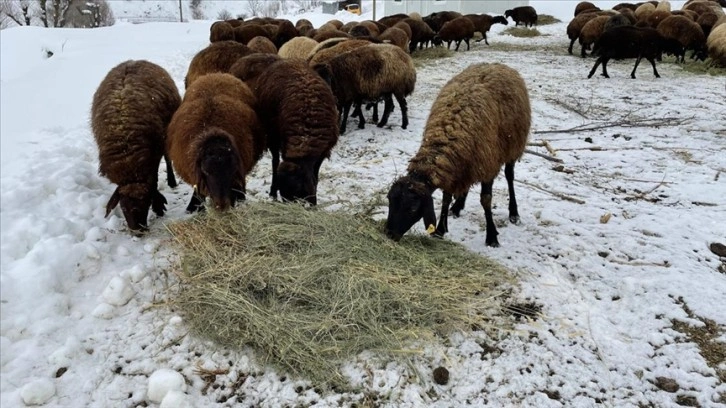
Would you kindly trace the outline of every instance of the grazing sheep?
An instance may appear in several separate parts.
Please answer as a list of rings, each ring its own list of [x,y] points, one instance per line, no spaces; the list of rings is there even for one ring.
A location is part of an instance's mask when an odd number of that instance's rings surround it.
[[[442,11],[432,13],[422,19],[422,21],[428,25],[434,32],[438,32],[445,23],[459,17],[463,17],[461,13],[453,11]]]
[[[573,53],[573,48],[575,41],[577,41],[584,26],[591,20],[599,16],[599,13],[593,12],[585,12],[581,13],[569,22],[566,30],[568,38],[570,39],[570,43],[568,49],[569,54],[572,55]]]
[[[711,31],[719,18],[717,14],[712,12],[708,12],[703,14],[697,18],[696,23],[701,27],[703,31],[705,36],[708,37]]]
[[[715,65],[722,67],[726,67],[726,24],[719,24],[713,28],[707,39],[707,45],[709,56]]]
[[[579,42],[581,45],[581,57],[586,58],[586,50],[589,50],[591,45],[595,43],[598,38],[603,34],[605,24],[610,20],[611,16],[599,16],[585,23],[579,35]]]
[[[335,99],[328,84],[302,60],[282,59],[272,65],[257,78],[256,93],[260,117],[267,133],[268,147],[272,155],[272,181],[270,196],[277,198],[278,189],[283,200],[305,200],[314,205],[317,203],[317,188],[320,167],[325,158],[329,158],[331,150],[337,142],[339,134],[338,115]]]
[[[616,14],[618,15],[610,16],[603,26],[603,32],[611,28],[619,26],[628,25],[634,25],[631,21],[626,15],[622,14]]]
[[[432,228],[436,223],[432,194],[437,189],[442,189],[443,197],[440,219],[434,234],[442,237],[448,230],[448,211],[453,196],[458,197],[451,210],[454,215],[458,216],[470,187],[480,181],[482,186],[480,201],[485,211],[487,246],[498,246],[497,231],[492,214],[492,183],[504,164],[509,191],[509,218],[512,223],[519,223],[519,216],[514,190],[514,165],[523,153],[526,146],[531,123],[530,101],[525,83],[517,71],[503,64],[473,64],[454,77],[442,88],[433,105],[427,121],[420,149],[409,162],[407,175],[395,181],[388,194],[389,210],[386,225],[386,235],[397,241],[422,217],[426,228]]]
[[[634,12],[637,9],[638,5],[631,3],[620,3],[615,6],[611,9],[618,11],[622,11],[622,9],[629,9]]]
[[[391,94],[395,97],[400,107],[402,118],[402,128],[405,129],[408,125],[407,103],[405,98],[413,92],[416,80],[416,70],[409,55],[396,46],[387,44],[372,44],[367,46],[356,48],[333,58],[325,64],[316,64],[312,67],[319,72],[329,72],[331,76],[331,86],[333,93],[337,99],[338,107],[342,112],[341,133],[345,132],[349,111],[352,104],[361,105],[363,101],[375,101],[382,97],[386,98],[384,112],[377,127],[382,127],[386,125],[393,108]],[[365,120],[361,111],[359,115],[359,128],[364,128]]]
[[[602,63],[604,77],[609,78],[606,68],[607,62],[611,59],[619,60],[629,58],[636,58],[636,62],[630,77],[635,79],[635,73],[638,65],[643,57],[651,63],[655,77],[660,78],[656,68],[655,60],[660,57],[665,46],[665,40],[655,29],[630,26],[619,26],[611,29],[603,33],[595,45],[596,52],[599,53],[599,57],[590,72],[588,78],[592,77],[600,64]]]
[[[475,26],[475,32],[477,31],[482,34],[482,39],[476,41],[485,40],[485,44],[489,45],[486,34],[490,29],[493,24],[498,23],[505,25],[508,25],[508,20],[503,16],[492,16],[485,14],[468,14],[463,17],[469,18]]]
[[[409,50],[411,54],[418,48],[423,48],[423,46],[428,44],[433,39],[436,34],[429,25],[420,20],[409,18],[403,20],[411,29],[412,33],[411,40],[409,44]]]
[[[682,46],[683,52],[676,56],[678,62],[678,57],[680,57],[680,62],[685,62],[685,50],[689,49],[693,50],[693,56],[697,56],[699,60],[705,60],[707,56],[706,37],[701,27],[696,23],[684,16],[670,16],[659,24],[657,31],[666,39],[676,40]]]
[[[235,39],[233,26],[225,21],[215,21],[210,27],[210,42],[227,41],[234,41]]]
[[[91,112],[91,126],[99,151],[99,173],[118,186],[106,204],[106,218],[119,203],[129,229],[134,232],[146,231],[149,206],[159,216],[164,215],[166,200],[157,188],[160,159],[165,156],[167,172],[167,182],[170,187],[176,187],[176,182],[169,158],[164,153],[164,140],[168,124],[181,102],[179,92],[171,76],[160,66],[144,60],[128,60],[111,69],[94,93]]]
[[[662,11],[671,12],[671,5],[669,1],[667,0],[663,0],[659,1],[656,7],[657,12],[658,11]]]
[[[339,30],[326,30],[324,31],[319,31],[315,36],[311,37],[316,41],[320,43],[324,42],[326,40],[333,38],[351,38],[353,37],[349,34]]]
[[[650,13],[654,12],[656,8],[652,3],[650,3],[646,2],[637,7],[635,11],[634,12],[638,21],[644,21]]]
[[[449,49],[452,42],[456,42],[455,52],[459,49],[461,42],[464,41],[467,46],[467,50],[470,50],[470,45],[469,40],[474,36],[475,28],[474,24],[468,17],[456,17],[458,18],[445,22],[437,34],[434,38],[434,42],[440,43],[442,41],[447,42],[447,49]]]
[[[647,25],[652,28],[657,28],[660,23],[665,19],[673,15],[668,11],[659,10],[655,10],[655,11],[649,14],[645,21]]]
[[[238,59],[229,69],[229,73],[247,84],[253,91],[256,87],[256,79],[267,69],[274,63],[282,58],[276,54],[262,53],[255,53]]]
[[[202,210],[205,199],[208,195],[217,210],[225,211],[237,201],[245,198],[245,178],[262,155],[265,147],[264,133],[253,108],[256,102],[254,95],[247,85],[228,73],[212,73],[199,78],[190,85],[179,108],[174,115],[168,129],[166,146],[177,172],[183,180],[194,187],[192,198],[186,210],[190,212]]]
[[[305,59],[309,56],[311,52],[319,43],[311,38],[305,37],[295,37],[283,45],[278,51],[278,55],[283,58],[300,58]]]
[[[593,3],[586,1],[581,1],[576,5],[574,13],[574,17],[583,12],[596,11],[600,11],[600,8],[593,4]]]
[[[249,41],[247,45],[250,50],[255,53],[277,54],[278,50],[274,43],[268,38],[262,36],[258,36]]]
[[[254,23],[247,23],[240,26],[234,28],[235,40],[239,43],[246,45],[249,41],[255,37],[260,36],[269,37],[270,35],[268,31],[262,26],[258,24]]]
[[[194,56],[191,62],[185,78],[185,88],[187,88],[199,77],[206,74],[217,72],[227,72],[238,58],[254,53],[246,45],[233,41],[220,41],[212,43]]]
[[[518,26],[520,22],[526,27],[536,25],[538,17],[536,11],[533,7],[529,6],[521,6],[505,11],[505,17],[510,18],[515,22],[515,26]]]
[[[376,38],[383,43],[387,43],[392,44],[397,46],[406,52],[409,52],[409,46],[410,38],[408,34],[403,30],[397,27],[398,26],[394,26],[387,29]]]
[[[371,44],[370,41],[363,39],[332,39],[320,44],[307,58],[308,63],[311,67],[320,64],[326,64],[332,59],[340,55],[356,48],[366,46]]]
[[[409,18],[409,15],[403,13],[399,13],[393,15],[385,16],[379,19],[378,22],[389,27],[391,27],[397,23],[407,18]]]

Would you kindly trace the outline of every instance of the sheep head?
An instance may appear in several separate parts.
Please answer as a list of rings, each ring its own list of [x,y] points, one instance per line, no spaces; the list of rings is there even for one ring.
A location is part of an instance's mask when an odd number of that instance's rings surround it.
[[[399,241],[406,232],[418,221],[423,218],[424,223],[428,230],[436,224],[436,218],[434,210],[432,194],[435,189],[422,177],[413,175],[409,175],[401,178],[394,182],[387,196],[389,201],[389,210],[385,230],[387,236],[395,241]]]
[[[239,154],[231,142],[230,136],[220,130],[216,130],[214,134],[208,136],[200,148],[197,159],[196,168],[197,191],[203,196],[209,196],[215,208],[220,211],[225,211],[234,204],[232,199],[237,195],[233,191],[240,176],[239,172],[240,164]]]
[[[277,178],[280,194],[283,200],[287,201],[304,200],[313,205],[317,203],[316,197],[317,181],[313,168],[313,163],[306,160],[302,160],[295,162],[288,160],[281,162],[277,170]]]
[[[506,10],[504,14],[505,18],[513,17],[514,13],[512,9],[508,9],[510,10]]]
[[[107,203],[105,216],[107,217],[116,206],[120,204],[121,209],[129,229],[133,232],[137,233],[141,233],[148,230],[147,223],[149,208],[152,204],[153,193],[149,184],[141,183],[134,183],[120,186],[116,189]],[[154,203],[155,211],[159,215],[163,215],[164,205],[166,201],[159,193],[164,203]],[[157,204],[161,204],[161,208],[157,208]],[[161,214],[157,210],[161,209]]]
[[[499,23],[504,25],[508,25],[508,20],[503,16],[495,16],[492,21],[492,24]]]

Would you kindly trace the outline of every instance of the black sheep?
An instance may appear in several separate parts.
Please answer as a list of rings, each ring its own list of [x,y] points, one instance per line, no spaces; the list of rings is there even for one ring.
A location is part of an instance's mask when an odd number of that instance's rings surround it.
[[[660,57],[663,51],[667,46],[665,39],[654,29],[645,27],[625,26],[618,26],[610,29],[604,32],[596,43],[594,47],[593,53],[599,53],[599,57],[590,72],[588,78],[592,77],[600,64],[602,63],[603,69],[602,76],[609,78],[606,68],[607,62],[611,59],[619,60],[629,58],[636,58],[636,62],[630,77],[635,78],[636,69],[642,58],[646,58],[652,64],[655,77],[660,78],[656,68],[655,60]]]
[[[509,18],[510,16],[515,23],[515,26],[519,25],[520,21],[525,27],[536,25],[538,17],[536,10],[530,6],[521,6],[505,11],[505,17]]]

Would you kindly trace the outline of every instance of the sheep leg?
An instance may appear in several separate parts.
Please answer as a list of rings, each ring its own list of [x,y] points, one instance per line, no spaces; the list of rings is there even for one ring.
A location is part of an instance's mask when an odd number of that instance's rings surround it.
[[[637,78],[635,76],[635,73],[640,62],[642,58],[642,56],[638,56],[636,60],[635,65],[632,72],[631,73],[631,78],[633,79]]]
[[[572,39],[568,48],[568,51],[571,56],[573,53],[573,47],[576,39]]]
[[[596,62],[595,64],[589,73],[587,79],[588,77],[588,79],[592,77],[596,71],[599,65],[602,63],[603,59],[604,58],[600,57],[596,60]]]
[[[648,60],[651,64],[653,67],[654,74],[656,78],[660,78],[660,76],[658,72],[657,72],[655,60],[651,57],[652,58],[648,58]]]
[[[515,195],[514,186],[514,170],[515,162],[513,161],[505,164],[505,175],[507,182],[508,186],[509,200],[509,219],[511,223],[516,224],[520,224],[520,218],[518,212],[518,208]]]
[[[484,40],[486,45],[489,45],[486,34],[486,32],[483,33]]]
[[[175,177],[172,166],[171,159],[167,156],[169,155],[165,153],[163,156],[164,160],[165,160],[167,177],[167,183],[170,188],[175,188],[178,184]]]
[[[450,44],[451,46],[452,41],[448,41],[447,44],[447,49],[450,49]]]
[[[582,58],[586,58],[586,50],[587,46],[586,44],[582,44],[581,49],[581,56]]]
[[[464,39],[464,40],[467,46],[467,51],[471,50],[470,49],[470,43],[469,38],[468,38]]]
[[[361,100],[355,102],[359,120],[358,124],[358,128],[360,129],[364,129],[365,127],[365,118],[363,112],[361,108],[362,104]]]
[[[350,112],[351,103],[347,103],[343,106],[342,111],[342,121],[340,127],[340,134],[342,134],[345,132],[347,123],[348,116]]]
[[[468,194],[469,193],[466,193],[462,195],[456,198],[456,199],[451,207],[450,211],[455,218],[459,218],[461,210],[463,210],[465,206],[465,202],[467,198]]]
[[[204,197],[200,195],[195,191],[192,195],[190,202],[186,209],[186,213],[201,212],[205,210],[204,203]]]
[[[378,101],[376,101],[370,104],[370,105],[373,109],[373,114],[372,118],[373,122],[378,122],[379,118],[378,109]]]
[[[480,202],[485,211],[486,227],[486,235],[485,242],[486,246],[498,247],[499,245],[497,237],[498,233],[493,220],[492,209],[492,189],[493,181],[488,182],[482,182],[482,186],[480,198]]]
[[[461,40],[457,40],[459,41],[456,41],[456,46],[455,51],[458,51],[461,44]]]
[[[604,76],[606,78],[610,78],[608,74],[607,73],[606,67],[607,63],[609,60],[609,58],[603,58],[602,63],[603,71],[602,76]]]
[[[279,165],[280,159],[280,155],[279,150],[275,149],[276,150],[270,150],[272,157],[272,181],[269,196],[276,200],[278,193],[278,181],[277,170]]]
[[[395,96],[401,110],[402,120],[402,129],[406,129],[409,123],[409,121],[407,113],[407,102],[404,95],[397,93],[393,95]],[[393,106],[392,109],[390,110],[393,110]]]
[[[439,237],[443,237],[448,231],[448,215],[449,207],[451,203],[452,199],[452,194],[443,191],[442,206],[438,224],[434,233],[435,236]]]
[[[152,194],[152,209],[157,216],[163,216],[166,210],[166,206],[167,202],[166,198],[156,189]]]
[[[390,115],[393,110],[393,101],[390,93],[384,96],[384,109],[383,114],[380,121],[377,125],[378,127],[382,127],[386,125],[390,116]]]

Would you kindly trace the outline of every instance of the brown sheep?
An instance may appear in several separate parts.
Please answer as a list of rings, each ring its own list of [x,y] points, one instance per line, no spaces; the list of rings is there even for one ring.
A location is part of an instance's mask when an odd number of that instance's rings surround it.
[[[228,23],[224,21],[215,21],[210,27],[210,42],[225,41],[235,41],[234,28]]]
[[[282,19],[284,20],[280,20],[274,33],[272,37],[270,38],[276,47],[278,49],[287,42],[296,37],[299,36],[299,32],[292,23],[288,20]]]
[[[403,21],[399,21],[399,22],[393,25],[393,27],[403,30],[406,34],[409,40],[412,38],[413,34],[411,27],[407,23]]]
[[[698,17],[697,21],[696,21],[699,26],[701,26],[705,36],[708,37],[715,23],[718,21],[719,17],[716,13],[709,12],[705,13]]]
[[[278,55],[284,58],[300,58],[307,59],[311,52],[319,43],[311,38],[306,37],[297,37],[292,39],[283,45],[278,51]]]
[[[538,18],[536,11],[533,7],[529,6],[521,6],[508,10],[506,10],[504,14],[507,18],[511,17],[515,23],[515,26],[518,26],[520,22],[526,27],[536,25]]]
[[[630,3],[620,3],[615,6],[611,9],[618,11],[622,11],[622,9],[629,9],[634,12],[637,8],[638,7],[636,4]]]
[[[638,21],[642,21],[646,20],[648,15],[653,12],[655,11],[655,6],[652,4],[647,2],[642,4],[635,10],[635,14]]]
[[[345,132],[350,107],[354,104],[359,107],[363,101],[375,101],[382,97],[385,98],[385,109],[378,126],[383,127],[387,122],[393,107],[391,95],[395,96],[401,110],[402,118],[402,128],[406,128],[408,124],[407,104],[405,98],[413,92],[416,80],[416,71],[410,56],[399,48],[393,45],[385,44],[373,44],[356,48],[333,58],[325,64],[316,64],[312,66],[317,72],[331,73],[331,87],[338,103],[338,107],[342,114],[341,132]],[[359,128],[363,128],[366,120],[360,110],[359,119]]]
[[[327,22],[316,29],[318,32],[331,31],[337,31],[340,29],[336,25],[329,22]],[[340,27],[342,28],[342,24]]]
[[[313,26],[313,24],[310,20],[306,19],[302,18],[304,19],[299,19],[295,24],[295,28],[299,30],[300,28],[301,27],[306,25]]]
[[[473,37],[475,30],[474,23],[468,18],[462,16],[446,22],[443,25],[434,38],[434,43],[438,45],[444,40],[447,44],[447,49],[450,49],[451,42],[456,42],[455,52],[459,49],[461,42],[464,41],[467,46],[467,50],[470,50],[470,45],[469,40]]]
[[[592,11],[598,11],[601,9],[592,3],[587,1],[581,1],[576,5],[574,13],[574,17],[583,12]]]
[[[258,24],[245,22],[246,23],[238,27],[234,28],[235,40],[239,43],[246,45],[252,38],[259,36],[269,37],[268,31],[262,26]]]
[[[458,17],[462,17],[461,13],[453,11],[442,11],[432,13],[422,19],[422,21],[428,25],[434,32],[438,32],[445,23]]]
[[[645,21],[647,25],[652,28],[657,28],[660,23],[665,19],[672,15],[670,11],[658,10],[657,8],[655,11],[649,14]]]
[[[568,38],[570,39],[570,43],[568,49],[569,54],[573,54],[573,48],[575,41],[577,41],[579,37],[583,27],[591,20],[599,16],[606,15],[608,16],[616,14],[615,12],[602,11],[598,12],[584,12],[580,14],[576,17],[572,19],[568,25],[566,30]]]
[[[411,40],[409,44],[409,50],[412,54],[417,48],[421,49],[424,45],[428,46],[428,43],[433,40],[433,39],[436,34],[429,25],[420,20],[409,18],[403,20],[411,29],[412,33]]]
[[[684,16],[670,16],[661,22],[658,26],[657,30],[664,38],[678,41],[683,48],[683,54],[680,55],[680,62],[685,62],[685,50],[691,49],[694,50],[692,58],[696,55],[700,60],[704,60],[707,56],[706,37],[701,27],[696,23]],[[676,55],[678,61],[679,55]]]
[[[336,29],[337,30],[331,30],[319,31],[315,36],[311,37],[316,41],[320,43],[324,42],[326,40],[333,38],[353,38],[350,34],[344,32]]]
[[[699,16],[702,14],[709,12],[713,12],[713,8],[707,2],[703,1],[704,2],[698,1],[700,2],[694,2],[688,3],[683,6],[682,10],[689,10],[695,12]]]
[[[239,58],[254,53],[246,45],[231,41],[221,41],[212,43],[194,56],[191,62],[185,78],[185,88],[187,88],[199,77],[206,74],[216,72],[227,72],[234,62]]]
[[[475,27],[475,32],[477,31],[481,33],[483,38],[477,41],[485,40],[485,44],[489,45],[486,34],[490,29],[493,24],[498,23],[505,25],[508,25],[508,20],[503,16],[492,16],[485,14],[468,14],[464,16],[471,20]]]
[[[381,25],[380,24],[370,20],[366,20],[358,23],[358,25],[365,26],[369,31],[372,37],[377,37],[383,31],[387,28],[389,27]]]
[[[509,218],[511,223],[519,223],[519,217],[514,188],[514,164],[522,155],[526,146],[531,123],[531,108],[526,84],[517,71],[503,64],[473,64],[454,77],[441,89],[430,111],[419,150],[409,163],[407,175],[395,181],[388,194],[389,210],[385,229],[389,237],[397,241],[422,217],[427,230],[436,225],[432,193],[441,188],[443,195],[440,219],[433,234],[443,236],[448,230],[448,211],[453,197],[458,197],[451,210],[456,217],[462,209],[470,187],[479,181],[482,186],[480,200],[486,214],[486,246],[498,246],[497,232],[492,213],[492,185],[503,164],[509,191]]]
[[[672,15],[682,15],[687,17],[694,21],[698,20],[699,16],[698,14],[691,10],[673,10],[675,11],[671,11]]]
[[[351,37],[356,38],[367,38],[371,39],[375,37],[371,32],[367,26],[359,24],[357,24],[347,32]]]
[[[227,20],[223,20],[234,28],[242,25],[245,22],[241,19],[231,19]]]
[[[278,50],[274,43],[270,39],[266,37],[261,36],[257,36],[250,40],[247,45],[250,50],[255,53],[260,53],[277,54]]]
[[[176,187],[176,182],[170,161],[164,153],[164,140],[167,127],[181,100],[178,89],[169,74],[160,66],[144,60],[128,60],[111,69],[94,93],[91,112],[91,126],[99,151],[99,173],[118,186],[106,204],[106,218],[119,203],[129,229],[133,232],[146,231],[149,206],[159,216],[164,215],[166,200],[158,190],[158,171],[162,156],[166,158],[167,180],[170,187]]]
[[[660,11],[664,11],[671,12],[671,5],[669,1],[667,0],[660,0],[656,6],[656,10]]]
[[[255,53],[238,59],[229,69],[229,73],[244,82],[254,91],[256,84],[256,79],[271,65],[282,58],[276,54],[262,53]]]
[[[306,36],[312,38],[316,32],[317,32],[312,25],[302,25],[299,29],[298,27],[298,32],[300,36]]]
[[[350,33],[350,30],[355,26],[359,24],[359,22],[357,21],[350,21],[342,26],[340,30],[341,31],[348,33]]]
[[[227,73],[212,73],[199,78],[190,85],[179,108],[174,115],[168,129],[166,146],[177,172],[184,181],[194,187],[194,193],[186,211],[191,212],[202,210],[206,196],[210,197],[215,209],[225,211],[237,201],[245,198],[246,177],[263,153],[265,146],[264,132],[253,108],[256,103],[254,93],[241,81]]]
[[[337,56],[357,48],[370,45],[370,41],[362,39],[331,39],[324,43],[321,43],[319,47],[311,53],[307,60],[308,63],[311,67],[320,64],[325,64]]]
[[[599,16],[585,23],[580,33],[579,42],[581,45],[581,57],[586,58],[586,50],[590,49],[592,44],[602,35],[605,25],[611,17],[607,16]]]
[[[626,15],[620,13],[609,17],[603,27],[603,32],[611,28],[619,26],[628,25],[633,25],[630,19],[627,18]],[[624,9],[627,10],[629,9]]]
[[[383,18],[378,19],[378,22],[389,27],[393,26],[397,23],[409,17],[408,15],[403,13],[398,13],[400,14],[396,14],[382,17]]]
[[[724,23],[715,25],[707,39],[707,44],[709,56],[715,65],[721,67],[726,67],[726,23]]]
[[[272,65],[256,79],[256,92],[261,120],[266,130],[268,147],[272,155],[272,182],[270,195],[276,198],[278,191],[284,200],[305,200],[313,205],[317,204],[317,188],[321,164],[325,158],[329,158],[331,150],[337,143],[339,134],[338,117],[335,100],[328,83],[309,67],[305,61],[294,59],[282,59]]]
[[[389,43],[395,45],[399,47],[406,52],[409,52],[409,46],[410,38],[405,31],[395,26],[387,29],[376,38],[383,43]]]
[[[637,23],[637,19],[634,13],[634,11],[629,8],[623,8],[618,12],[622,15],[626,17],[630,21],[630,25],[634,25]]]

